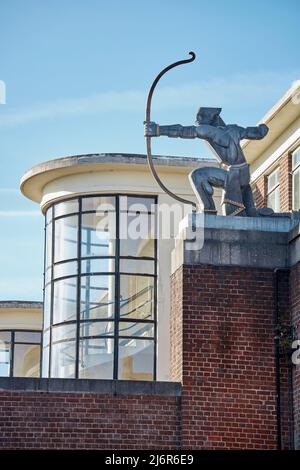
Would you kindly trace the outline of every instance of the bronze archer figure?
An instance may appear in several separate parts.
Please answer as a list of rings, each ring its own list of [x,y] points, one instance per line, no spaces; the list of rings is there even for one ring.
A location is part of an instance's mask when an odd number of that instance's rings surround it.
[[[240,145],[241,139],[251,139],[258,140],[264,138],[268,132],[268,127],[264,124],[254,127],[243,127],[233,124],[226,125],[220,116],[221,108],[213,108],[201,107],[197,114],[195,126],[167,125],[162,126],[151,121],[145,123],[145,136],[150,137],[166,136],[171,137],[179,137],[188,139],[199,138],[205,140],[210,146],[222,164],[222,168],[212,167],[204,167],[193,170],[189,176],[191,184],[199,201],[203,206],[204,212],[216,213],[213,195],[214,187],[224,188],[224,195],[222,203],[225,207],[226,215],[252,216],[261,215],[269,215],[273,213],[272,208],[256,209],[250,184],[250,176],[249,167]]]

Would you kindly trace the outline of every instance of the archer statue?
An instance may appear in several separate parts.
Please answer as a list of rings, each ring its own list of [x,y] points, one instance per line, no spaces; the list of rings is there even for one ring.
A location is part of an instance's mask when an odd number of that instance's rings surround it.
[[[250,183],[250,174],[249,167],[240,145],[241,139],[261,140],[268,134],[268,127],[264,124],[254,127],[243,127],[233,124],[226,125],[220,116],[221,108],[215,108],[201,107],[197,113],[195,126],[183,126],[179,124],[171,125],[159,125],[152,121],[145,121],[145,137],[151,137],[166,136],[174,138],[178,137],[188,139],[200,138],[208,143],[222,164],[222,168],[214,167],[204,167],[193,170],[189,176],[191,184],[199,202],[203,205],[204,212],[216,214],[217,213],[213,197],[214,187],[222,188],[224,192],[222,202],[225,206],[226,215],[237,216],[248,216],[269,215],[273,214],[273,210],[269,208],[256,209]]]

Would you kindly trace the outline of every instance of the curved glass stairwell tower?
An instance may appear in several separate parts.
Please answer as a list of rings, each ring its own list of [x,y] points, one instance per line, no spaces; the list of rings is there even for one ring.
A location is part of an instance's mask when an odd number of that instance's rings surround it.
[[[157,243],[155,237],[156,211],[156,198],[152,196],[137,196],[116,194],[79,196],[52,204],[46,209],[45,248],[43,354],[42,377],[65,378],[156,380],[156,347]]]

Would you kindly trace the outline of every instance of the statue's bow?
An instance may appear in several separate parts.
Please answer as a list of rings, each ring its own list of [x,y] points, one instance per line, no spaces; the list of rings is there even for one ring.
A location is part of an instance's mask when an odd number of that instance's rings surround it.
[[[156,171],[153,161],[151,151],[151,137],[146,136],[147,158],[150,169],[152,174],[156,181],[163,191],[173,198],[185,204],[190,204],[196,207],[196,204],[193,202],[180,197],[175,194],[166,187],[159,177]],[[196,54],[192,51],[188,53],[191,55],[191,58],[185,60],[181,60],[174,63],[168,66],[161,71],[157,76],[153,82],[149,91],[147,99],[146,112],[146,116],[145,121],[150,123],[151,119],[151,103],[154,90],[157,84],[160,79],[166,72],[179,65],[185,64],[191,62],[195,60]]]

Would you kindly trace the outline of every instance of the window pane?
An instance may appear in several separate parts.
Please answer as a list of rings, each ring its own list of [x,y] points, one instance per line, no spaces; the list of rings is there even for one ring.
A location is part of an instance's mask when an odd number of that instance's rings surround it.
[[[276,212],[279,212],[280,210],[280,189],[278,186],[276,189],[271,192],[268,196],[267,201],[267,206],[271,208]]]
[[[82,211],[87,211],[108,212],[114,212],[115,210],[115,197],[109,197],[111,196],[105,197],[106,196],[100,197],[96,196],[98,197],[86,197],[82,198]]]
[[[45,347],[43,348],[42,361],[42,377],[48,377],[49,375],[49,347]]]
[[[115,270],[115,262],[114,258],[104,258],[100,259],[91,259],[85,260],[81,262],[81,273],[84,274],[95,273],[99,273],[114,272]]]
[[[74,261],[70,262],[66,262],[55,265],[54,266],[54,273],[53,275],[54,279],[61,277],[73,275],[77,274],[78,263],[77,261]]]
[[[123,212],[127,211],[135,213],[138,212],[144,212],[142,213],[149,212],[154,213],[156,210],[155,198],[138,197],[132,196],[121,196],[120,199],[120,211]]]
[[[122,317],[152,320],[153,319],[154,299],[154,278],[145,276],[140,276],[120,275],[120,317]]]
[[[15,342],[35,343],[40,344],[41,342],[41,333],[39,332],[16,332],[15,335]]]
[[[300,208],[300,168],[298,168],[293,174],[293,210],[299,210]],[[300,156],[300,150],[298,153],[299,153]]]
[[[154,349],[154,341],[137,339],[124,339],[119,341],[119,379],[124,380],[153,380]]]
[[[4,377],[8,377],[10,374],[10,366],[11,348],[10,343],[11,333],[9,332],[0,332],[0,376]]]
[[[77,278],[70,278],[59,281],[55,281],[54,286],[53,311],[53,323],[59,323],[65,321],[72,320],[76,319],[77,282]]]
[[[47,329],[50,325],[50,318],[51,298],[51,285],[49,285],[45,287],[44,300],[44,309],[43,307],[44,315],[43,313],[44,321],[44,329]]]
[[[0,342],[10,342],[11,340],[11,332],[9,331],[0,331]]]
[[[49,347],[50,339],[50,330],[46,331],[48,332],[44,332],[43,337],[43,346],[45,349],[48,345]]]
[[[39,377],[40,373],[40,345],[15,344],[14,349],[14,366],[13,375],[16,377]]]
[[[50,207],[46,210],[45,219],[46,217],[46,224],[49,224],[52,220],[53,209],[54,208]]]
[[[279,168],[278,168],[272,172],[268,177],[268,192],[270,192],[279,182]]]
[[[300,148],[298,148],[293,154],[292,162],[293,168],[293,169],[297,167],[300,163]]]
[[[51,280],[51,274],[52,268],[50,267],[46,269],[45,274],[45,284],[48,284]]]
[[[154,261],[149,260],[131,259],[120,259],[120,272],[125,273],[133,273],[150,274],[154,274]]]
[[[139,323],[135,323],[123,322],[123,321],[119,323],[119,336],[124,336],[145,337],[154,337],[154,324],[143,323],[137,322]]]
[[[150,216],[143,214],[134,215],[125,213],[120,215],[120,256],[150,257],[154,257],[154,240],[153,236],[155,227],[154,224],[155,219],[154,215]]]
[[[72,324],[63,325],[52,328],[52,345],[51,368],[51,377],[62,378],[71,378],[75,376],[75,366],[76,346],[76,342],[75,340],[77,327],[76,326],[76,322]]]
[[[78,220],[78,216],[72,216],[56,220],[55,223],[55,262],[56,262],[73,258],[77,258],[77,242]]]
[[[67,214],[74,213],[79,211],[79,207],[78,200],[76,199],[74,200],[70,200],[55,204],[54,209],[54,216],[56,217],[61,216]]]
[[[52,347],[51,358],[51,377],[56,378],[75,378],[75,363],[76,349],[76,345],[75,341],[64,341],[66,342],[53,343]]]
[[[94,256],[114,256],[115,250],[115,213],[110,213],[107,215],[99,215],[92,213],[90,214],[82,214],[82,236],[81,257]]]
[[[115,304],[114,306],[115,294],[115,279],[113,275],[100,275],[96,276],[81,276],[81,302],[80,310],[82,319],[103,318],[109,318],[114,316],[114,312]]]
[[[46,226],[46,246],[45,263],[45,267],[46,269],[50,267],[52,263],[52,223]]]
[[[87,321],[89,322],[82,322],[80,328],[80,337],[97,336],[113,336],[114,334],[114,322],[99,321],[97,322],[91,322]]]
[[[113,362],[114,362],[113,345],[114,339],[81,339],[79,346],[79,378],[104,379],[113,379]]]
[[[76,337],[76,332],[77,326],[76,328],[76,323],[71,323],[73,324],[67,324],[54,327],[53,326],[52,333],[52,343],[55,343],[63,340],[70,339],[75,339]]]

